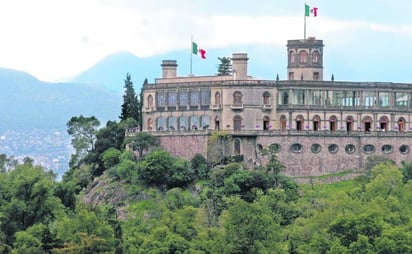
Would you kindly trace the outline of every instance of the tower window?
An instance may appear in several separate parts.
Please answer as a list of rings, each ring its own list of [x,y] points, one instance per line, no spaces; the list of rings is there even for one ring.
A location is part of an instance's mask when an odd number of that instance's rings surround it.
[[[289,56],[289,62],[292,66],[295,62],[295,55],[293,51],[290,51]]]
[[[289,80],[294,80],[294,72],[289,72]]]
[[[270,105],[270,94],[268,92],[264,92],[263,95],[263,104],[266,105]]]
[[[305,64],[307,63],[308,53],[305,51],[301,51],[300,54],[300,64]]]
[[[319,80],[319,72],[313,72],[313,80]]]
[[[312,54],[312,63],[316,64],[319,63],[319,55],[318,51],[314,51]]]

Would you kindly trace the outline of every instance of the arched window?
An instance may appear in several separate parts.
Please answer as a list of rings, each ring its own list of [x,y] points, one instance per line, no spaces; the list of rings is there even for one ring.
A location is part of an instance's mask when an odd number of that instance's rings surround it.
[[[290,65],[293,65],[295,62],[295,55],[293,51],[290,51],[289,54],[289,61]]]
[[[402,132],[405,131],[405,119],[402,117],[401,116],[398,120],[398,130]]]
[[[233,95],[233,104],[236,105],[242,105],[242,93],[240,91],[236,91]]]
[[[178,121],[179,123],[179,128],[180,130],[184,130],[184,131],[188,130],[188,118],[184,116],[180,116]]]
[[[379,122],[379,126],[378,124],[376,130],[388,131],[388,127],[389,123],[388,117],[384,116],[383,116],[381,118],[380,116]]]
[[[153,96],[151,95],[150,94],[147,98],[147,107],[152,108],[153,106]]]
[[[302,50],[299,54],[300,59],[299,63],[302,65],[303,65],[307,64],[308,54],[306,51]]]
[[[234,142],[234,155],[240,155],[241,153],[241,144],[240,139],[235,139]]]
[[[369,116],[365,116],[363,119],[363,127],[366,133],[367,132],[368,132],[372,130],[372,118]]]
[[[302,131],[303,129],[304,119],[302,115],[298,115],[296,118],[296,130],[298,131]]]
[[[242,118],[239,116],[235,116],[234,119],[234,131],[239,131],[241,130],[242,122]]]
[[[314,51],[312,54],[312,63],[315,64],[319,63],[319,53],[318,51]]]
[[[198,130],[200,127],[199,122],[199,118],[196,116],[191,116],[190,119],[190,129],[193,130]]]
[[[352,116],[347,116],[346,119],[346,131],[348,131],[348,132],[353,130],[353,123],[354,121]]]
[[[169,117],[168,120],[168,127],[170,131],[174,131],[177,130],[176,119],[173,117]]]
[[[285,131],[287,126],[287,120],[286,116],[282,115],[280,118],[280,129],[281,131]]]
[[[320,130],[321,128],[321,118],[317,115],[313,117],[313,130],[316,131]]]
[[[201,118],[201,127],[204,129],[208,129],[210,126],[210,121],[209,116],[205,115],[202,115]]]
[[[219,92],[216,92],[215,95],[215,105],[220,105],[221,103],[221,97]]]
[[[336,130],[337,123],[337,119],[336,116],[331,116],[329,119],[329,130],[335,132]]]
[[[157,120],[157,130],[160,131],[166,130],[166,122],[165,118],[161,117],[160,116]]]
[[[270,96],[269,91],[268,93],[267,91],[263,93],[263,104],[266,105],[270,105]]]

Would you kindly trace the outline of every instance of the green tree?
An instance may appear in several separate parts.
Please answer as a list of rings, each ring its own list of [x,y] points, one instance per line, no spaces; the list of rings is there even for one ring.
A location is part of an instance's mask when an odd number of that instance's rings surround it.
[[[8,158],[6,154],[0,154],[0,172],[6,172],[13,168],[17,165],[18,161],[13,156],[9,157]]]
[[[402,161],[402,166],[401,171],[403,175],[403,180],[405,183],[412,179],[412,162],[408,162]]]
[[[191,164],[195,174],[195,177],[198,179],[207,179],[209,174],[209,166],[204,156],[200,154],[196,154],[191,160]]]
[[[63,247],[57,247],[53,249],[53,253],[109,253],[114,253],[115,247],[114,231],[112,227],[108,224],[107,220],[97,217],[95,213],[82,208],[77,213],[63,218],[56,222],[54,229],[56,234],[57,239],[63,242]]]
[[[129,118],[125,120],[118,123],[114,121],[108,121],[105,127],[98,130],[96,134],[95,149],[87,154],[84,160],[84,162],[91,165],[92,175],[94,176],[98,176],[102,174],[104,170],[109,169],[104,166],[102,158],[104,152],[110,148],[114,148],[119,150],[123,150],[124,148],[123,144],[125,136],[126,129],[136,125],[137,123],[135,119]]]
[[[219,63],[217,67],[217,74],[218,76],[231,75],[232,73],[232,69],[231,58],[229,57],[218,57]]]
[[[207,158],[209,163],[213,166],[218,165],[222,165],[230,161],[231,153],[231,148],[233,143],[233,139],[230,133],[223,131],[213,131],[211,135],[210,135],[208,139],[207,152]]]
[[[149,149],[149,147],[156,144],[156,140],[153,136],[148,133],[144,132],[139,132],[134,135],[125,139],[124,143],[130,147],[133,151],[137,151],[138,153],[138,160],[142,160],[144,151]]]
[[[190,162],[180,158],[175,158],[171,156],[169,152],[159,149],[155,149],[145,157],[143,161],[139,162],[138,173],[139,178],[148,184],[158,187],[162,190],[169,189],[175,187],[183,187],[190,183],[193,179],[194,175],[190,165]]]
[[[280,162],[277,158],[276,153],[278,152],[278,148],[276,144],[272,144],[267,148],[269,149],[265,149],[262,151],[262,155],[267,156],[268,156],[268,162],[266,165],[267,170],[272,173],[275,181],[274,184],[275,189],[279,186],[280,178],[280,173],[285,170],[285,166],[282,164]]]
[[[280,225],[273,221],[270,210],[268,208],[257,203],[248,203],[240,199],[236,198],[231,200],[228,210],[223,213],[223,223],[225,231],[226,246],[222,253],[257,253],[286,253],[285,247],[281,245]]]
[[[120,161],[121,151],[115,148],[109,148],[102,154],[102,158],[103,162],[105,168],[108,169],[115,166],[120,163]]]
[[[120,118],[121,120],[125,120],[129,118],[133,118],[134,119],[139,123],[141,122],[140,117],[140,104],[139,99],[136,94],[134,89],[132,80],[131,79],[131,75],[127,72],[124,86],[123,104],[121,106],[121,113]]]
[[[72,117],[67,124],[67,130],[68,134],[72,136],[71,144],[75,150],[75,154],[72,155],[69,166],[73,167],[78,166],[81,161],[85,158],[87,154],[93,150],[96,139],[96,135],[97,129],[100,124],[96,117],[92,116],[93,117],[85,117],[81,115],[78,117]]]
[[[55,181],[55,175],[50,172],[45,172],[43,168],[39,167],[34,167],[30,165],[18,165],[7,174],[3,173],[1,176],[0,182],[3,188],[0,187],[0,196],[3,201],[0,207],[0,231],[5,233],[6,239],[6,243],[11,246],[15,239],[15,233],[26,229],[37,223],[41,223],[45,225],[49,223],[55,218],[63,214],[64,208],[59,199],[54,195]]]

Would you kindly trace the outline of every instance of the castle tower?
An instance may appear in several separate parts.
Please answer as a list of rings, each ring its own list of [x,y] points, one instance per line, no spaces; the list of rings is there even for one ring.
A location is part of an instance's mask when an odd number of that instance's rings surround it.
[[[246,53],[233,53],[232,56],[231,61],[232,59],[232,66],[234,79],[239,80],[246,80],[248,79],[247,68],[248,58]]]
[[[309,37],[308,39],[304,40],[288,40],[287,46],[288,58],[288,80],[316,80],[323,81],[323,40],[317,40],[313,37]]]

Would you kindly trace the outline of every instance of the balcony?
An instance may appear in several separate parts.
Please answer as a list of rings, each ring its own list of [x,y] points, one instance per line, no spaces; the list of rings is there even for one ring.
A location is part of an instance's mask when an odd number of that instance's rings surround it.
[[[243,110],[243,104],[231,104],[231,109],[234,110]]]
[[[210,108],[211,109],[215,111],[222,110],[222,105],[220,104],[213,104],[215,105],[211,105]]]
[[[154,111],[154,107],[143,107],[142,112],[145,112],[146,113]]]
[[[263,111],[268,111],[272,110],[272,105],[268,104],[264,104],[262,108]]]

